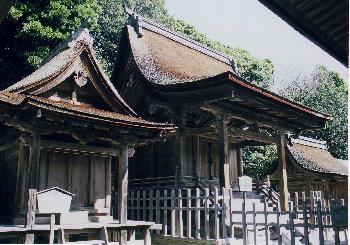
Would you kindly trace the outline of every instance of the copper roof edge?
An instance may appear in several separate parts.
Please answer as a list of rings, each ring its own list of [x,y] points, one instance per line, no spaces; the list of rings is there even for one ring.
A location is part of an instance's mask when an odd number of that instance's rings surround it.
[[[230,73],[229,79],[236,84],[246,88],[257,93],[264,95],[264,96],[279,102],[283,104],[287,105],[305,112],[324,119],[328,121],[335,119],[331,115],[324,113],[319,112],[309,107],[296,102],[294,102],[270,91],[259,87],[249,82],[243,78],[233,73]]]

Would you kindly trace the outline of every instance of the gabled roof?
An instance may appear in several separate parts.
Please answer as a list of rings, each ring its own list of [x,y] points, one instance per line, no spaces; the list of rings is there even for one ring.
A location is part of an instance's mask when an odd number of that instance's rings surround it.
[[[324,174],[340,175],[344,176],[348,176],[348,165],[340,162],[339,159],[334,158],[329,152],[325,141],[320,141],[313,139],[304,137],[300,137],[291,141],[292,145],[287,146],[288,155],[290,156],[293,163],[298,165],[308,171],[312,172],[316,172]]]
[[[234,68],[234,62],[231,58],[153,22],[138,16],[134,12],[129,12],[130,17],[129,24],[124,28],[119,52],[112,76],[112,80],[122,95],[136,110],[143,105],[143,96],[151,96],[162,103],[186,105],[193,103],[204,103],[209,102],[226,108],[243,110],[242,114],[253,114],[248,117],[265,118],[268,126],[270,120],[288,129],[297,131],[305,129],[324,127],[326,121],[332,120],[331,116],[294,102],[254,85],[237,74]],[[133,77],[126,78],[129,72],[134,72]]]
[[[50,120],[54,120],[63,121],[67,119],[77,120],[87,122],[92,125],[104,125],[111,129],[118,129],[110,126],[117,126],[123,128],[131,128],[138,131],[150,130],[150,134],[157,133],[161,135],[174,129],[171,124],[163,123],[157,123],[144,120],[138,116],[127,104],[121,97],[96,59],[92,46],[93,40],[87,28],[78,28],[80,29],[67,39],[57,48],[49,56],[36,71],[10,87],[0,92],[0,107],[11,114],[19,112],[25,114],[38,111],[39,114],[50,115]],[[70,99],[58,97],[55,88],[58,88],[60,84],[77,87],[77,94],[88,83],[91,89],[92,94],[101,98],[92,97],[95,102],[99,99],[103,101],[108,107],[97,108],[93,105],[79,101],[73,101],[73,92]],[[56,94],[49,97],[45,94],[49,91]],[[16,118],[23,114],[15,114]]]
[[[68,76],[72,75],[81,63],[88,62],[93,68],[93,72],[96,74],[87,74],[90,76],[96,76],[99,82],[95,82],[95,79],[90,79],[96,90],[105,101],[112,109],[129,115],[136,116],[137,114],[126,104],[112,84],[102,68],[99,64],[95,56],[92,46],[93,40],[89,33],[88,29],[84,28],[77,29],[79,30],[66,40],[57,48],[53,52],[43,63],[38,69],[28,76],[3,91],[31,95],[39,95],[56,86],[65,80]]]

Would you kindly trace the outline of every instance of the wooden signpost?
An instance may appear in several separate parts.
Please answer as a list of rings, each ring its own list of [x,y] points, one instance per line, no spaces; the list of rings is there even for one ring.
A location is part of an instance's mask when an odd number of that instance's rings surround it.
[[[246,212],[246,192],[251,191],[252,191],[252,178],[251,178],[248,176],[242,176],[238,178],[239,190],[239,191],[243,192],[242,214],[243,234],[243,244],[246,245],[247,243],[247,231]]]

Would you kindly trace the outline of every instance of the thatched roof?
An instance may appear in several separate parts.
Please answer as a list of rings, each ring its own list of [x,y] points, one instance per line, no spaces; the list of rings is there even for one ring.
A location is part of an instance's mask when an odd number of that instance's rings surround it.
[[[287,149],[294,162],[303,168],[308,171],[321,173],[348,176],[348,164],[341,163],[338,159],[334,158],[327,149],[326,142],[312,139],[304,137],[300,137],[297,139],[292,139],[292,145],[287,145]],[[346,160],[342,160],[343,162]]]

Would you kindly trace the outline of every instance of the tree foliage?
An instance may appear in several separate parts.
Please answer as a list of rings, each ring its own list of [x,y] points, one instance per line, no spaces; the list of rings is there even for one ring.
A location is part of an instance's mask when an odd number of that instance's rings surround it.
[[[57,46],[88,17],[92,17],[94,21],[92,28],[96,28],[96,21],[101,9],[98,0],[44,0],[40,1],[18,0],[11,9],[8,15],[1,24],[0,33],[0,67],[1,79],[0,88],[4,88],[13,83],[19,80],[39,66],[42,60]]]
[[[280,92],[285,96],[295,101],[310,107],[316,110],[332,115],[334,119],[326,125],[324,129],[315,130],[303,132],[303,135],[317,139],[327,141],[331,154],[337,158],[347,159],[348,149],[348,144],[347,140],[348,132],[347,124],[348,98],[348,87],[346,82],[340,77],[338,73],[330,71],[325,67],[320,65],[314,68],[314,72],[309,76],[297,76],[292,79],[286,89]]]
[[[39,1],[17,0],[12,8],[8,16],[1,25],[0,32],[0,71],[3,75],[0,81],[0,89],[5,87],[17,81],[37,68],[43,59],[88,17],[92,17],[94,23],[90,29],[95,38],[95,48],[101,62],[110,75],[116,57],[121,31],[127,19],[124,9],[123,0],[47,0]],[[163,0],[129,0],[128,5],[136,12],[145,17],[155,21],[192,38],[197,41],[226,54],[236,59],[236,63],[238,70],[243,77],[266,88],[271,82],[273,67],[271,61],[256,59],[243,49],[230,47],[211,40],[190,25],[169,15]]]

